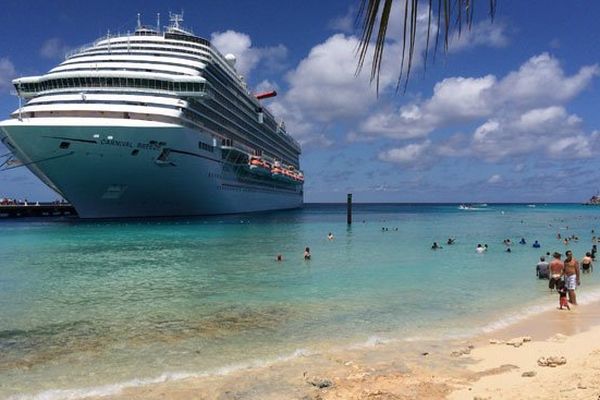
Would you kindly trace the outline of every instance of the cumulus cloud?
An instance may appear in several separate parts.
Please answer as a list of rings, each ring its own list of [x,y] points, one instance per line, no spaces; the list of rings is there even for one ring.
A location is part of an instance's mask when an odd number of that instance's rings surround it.
[[[412,137],[406,134],[407,130],[418,133],[411,136],[427,136],[432,131],[455,123],[475,120],[503,114],[520,114],[524,110],[555,105],[561,105],[572,99],[588,86],[592,79],[600,73],[598,65],[584,66],[573,76],[566,76],[558,61],[546,52],[531,58],[518,69],[499,80],[493,74],[478,78],[456,77],[447,78],[435,85],[432,97],[417,103],[402,106],[391,115],[386,111],[373,114],[362,124],[362,130],[369,135],[378,135],[401,139]],[[487,125],[481,129],[488,129]]]
[[[380,160],[394,163],[418,165],[422,164],[429,158],[427,155],[431,144],[431,140],[426,140],[420,143],[413,143],[402,147],[394,148],[379,153],[378,157]]]
[[[457,77],[447,78],[436,84],[431,97],[399,107],[395,110],[382,110],[367,117],[351,140],[364,134],[370,137],[385,137],[402,140],[418,138],[428,138],[434,131],[461,123],[480,122],[469,138],[465,134],[455,135],[451,139],[431,146],[437,154],[444,156],[473,156],[494,162],[510,156],[523,155],[537,151],[552,157],[562,157],[566,154],[579,158],[592,156],[598,147],[597,133],[587,134],[582,130],[582,121],[578,116],[567,112],[565,104],[583,91],[600,71],[598,65],[584,66],[571,76],[565,74],[558,61],[546,52],[531,58],[517,69],[500,79],[492,75],[477,78]],[[386,161],[394,161],[390,155],[379,159]]]
[[[275,69],[281,66],[287,55],[287,48],[281,44],[271,47],[253,47],[251,39],[249,35],[231,30],[223,32],[216,32],[211,34],[211,43],[223,54],[232,53],[237,57],[236,68],[239,73],[247,77],[258,64],[262,62],[271,69]]]
[[[6,57],[0,57],[0,91],[6,91],[13,87],[11,81],[16,75],[16,71],[14,66],[10,59]]]
[[[286,77],[290,89],[285,96],[278,100],[277,113],[287,121],[291,118],[290,126],[294,126],[293,135],[302,135],[301,140],[312,134],[310,129],[341,120],[366,119],[362,132],[356,131],[354,138],[364,138],[363,133],[368,133],[375,137],[381,132],[390,137],[413,138],[423,136],[437,125],[436,121],[431,119],[433,113],[429,113],[423,120],[424,125],[412,126],[414,108],[408,107],[402,109],[400,114],[392,117],[383,114],[370,116],[377,101],[376,85],[370,82],[370,74],[373,45],[369,50],[361,73],[357,75],[357,60],[356,53],[359,43],[357,36],[351,34],[349,13],[344,16],[331,22],[330,26],[345,32],[335,34],[311,49],[309,53]],[[400,70],[404,16],[404,8],[397,6],[392,8],[388,29],[387,40],[379,78],[379,93],[383,94],[395,91]],[[426,45],[428,10],[424,7],[419,10],[417,18],[417,38],[412,66],[413,71],[423,65],[423,51]],[[505,36],[501,34],[504,28],[499,24],[493,28],[484,28],[484,24],[473,27],[477,32],[487,30],[485,36],[490,38],[478,41],[471,45],[498,45]],[[468,113],[469,104],[465,104],[463,113]],[[295,131],[296,127],[305,130]]]
[[[576,158],[592,157],[594,151],[598,150],[598,133],[585,134],[581,127],[581,120],[578,116],[568,113],[563,107],[552,106],[544,108],[530,110],[516,117],[499,118],[486,121],[475,130],[472,140],[472,146],[473,154],[481,158],[491,161],[496,161],[511,156],[528,154],[534,152],[557,158],[563,157]]]
[[[510,73],[500,81],[495,89],[495,96],[497,103],[517,107],[538,107],[565,103],[580,93],[584,88],[588,86],[592,79],[600,73],[599,65],[584,66],[575,74],[571,76],[566,76],[558,60],[547,53],[542,54],[532,57],[516,71]]]
[[[291,71],[286,78],[291,86],[286,96],[286,102],[301,111],[303,115],[310,115],[321,122],[365,113],[370,105],[376,100],[375,92],[364,75],[356,77],[356,60],[354,52],[358,45],[358,38],[341,34],[336,34],[312,49],[306,58],[301,61],[295,70]]]
[[[62,39],[58,38],[50,38],[43,43],[39,51],[40,56],[49,59],[56,59],[63,58],[68,51],[72,48],[66,44]]]

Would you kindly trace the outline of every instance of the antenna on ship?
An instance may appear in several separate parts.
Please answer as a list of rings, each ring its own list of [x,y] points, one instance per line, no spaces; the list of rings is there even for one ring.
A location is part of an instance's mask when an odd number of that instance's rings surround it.
[[[181,29],[180,24],[180,22],[183,22],[183,19],[184,13],[182,9],[181,14],[178,14],[169,12],[169,19],[173,28],[179,30]]]
[[[160,32],[160,13],[157,13],[157,19],[156,28],[157,32]]]
[[[141,14],[139,13],[137,13],[137,29],[140,29],[141,27],[141,18],[140,20]]]

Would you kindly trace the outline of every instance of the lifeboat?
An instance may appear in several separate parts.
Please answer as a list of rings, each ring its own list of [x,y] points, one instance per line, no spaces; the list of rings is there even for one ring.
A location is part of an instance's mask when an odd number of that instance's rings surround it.
[[[284,182],[293,183],[298,182],[297,174],[292,166],[283,166],[278,162],[276,162],[271,170],[273,178]]]
[[[271,164],[261,158],[262,157],[252,156],[249,161],[248,167],[251,172],[260,175],[264,175],[266,176],[271,175],[272,171]]]

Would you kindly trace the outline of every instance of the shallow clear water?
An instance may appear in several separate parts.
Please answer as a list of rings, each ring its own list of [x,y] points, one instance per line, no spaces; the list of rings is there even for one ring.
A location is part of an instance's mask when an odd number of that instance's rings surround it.
[[[579,259],[591,246],[592,229],[600,228],[600,208],[571,205],[490,205],[473,210],[459,210],[457,205],[354,205],[353,227],[346,227],[345,205],[309,205],[298,211],[196,219],[113,222],[33,221],[0,221],[0,398],[43,396],[47,398],[77,397],[91,392],[89,387],[108,392],[114,383],[118,387],[191,374],[199,374],[291,356],[296,350],[317,351],[333,346],[351,346],[373,338],[417,340],[475,334],[557,305],[558,300],[535,275],[535,265],[540,254],[568,249],[555,236],[576,234],[581,239],[568,245]],[[584,302],[600,297],[600,272],[583,276],[579,296]],[[513,253],[507,254],[501,240],[511,238],[515,243],[523,236],[530,242],[526,245],[513,244]],[[491,246],[486,254],[475,253],[477,242]],[[312,260],[305,262],[302,257],[305,246],[311,247]],[[431,251],[432,241],[441,243],[444,249]],[[535,238],[543,244],[541,250],[530,247]],[[456,237],[456,245],[446,246],[448,236]],[[274,261],[277,253],[284,254],[284,262]],[[327,232],[334,232],[335,240],[327,240]],[[59,389],[82,389],[71,392],[51,391]]]

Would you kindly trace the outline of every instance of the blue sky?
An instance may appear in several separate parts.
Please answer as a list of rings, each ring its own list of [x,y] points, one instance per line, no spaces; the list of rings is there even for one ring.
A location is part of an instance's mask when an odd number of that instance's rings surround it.
[[[185,10],[185,25],[201,36],[211,39],[220,50],[237,54],[239,69],[254,90],[277,88],[279,96],[266,102],[269,108],[286,122],[287,130],[303,144],[302,167],[306,175],[305,202],[342,202],[349,191],[357,202],[581,202],[600,190],[596,160],[600,151],[599,49],[597,19],[600,14],[600,2],[583,1],[561,2],[499,0],[495,23],[486,18],[487,1],[477,1],[477,18],[472,30],[451,41],[449,54],[437,54],[435,65],[430,63],[424,73],[422,56],[418,54],[406,94],[395,92],[401,46],[401,7],[396,4],[384,57],[379,98],[366,75],[355,77],[357,33],[353,23],[359,1],[176,1],[20,1],[6,0],[0,18],[0,116],[5,117],[17,107],[17,98],[10,95],[10,80],[17,76],[41,74],[59,63],[65,52],[106,34],[134,30],[138,11],[146,24],[154,24],[159,11],[164,25],[169,11]],[[24,168],[0,174],[0,196],[46,200],[57,197]],[[423,49],[424,37],[417,41],[417,49]]]

